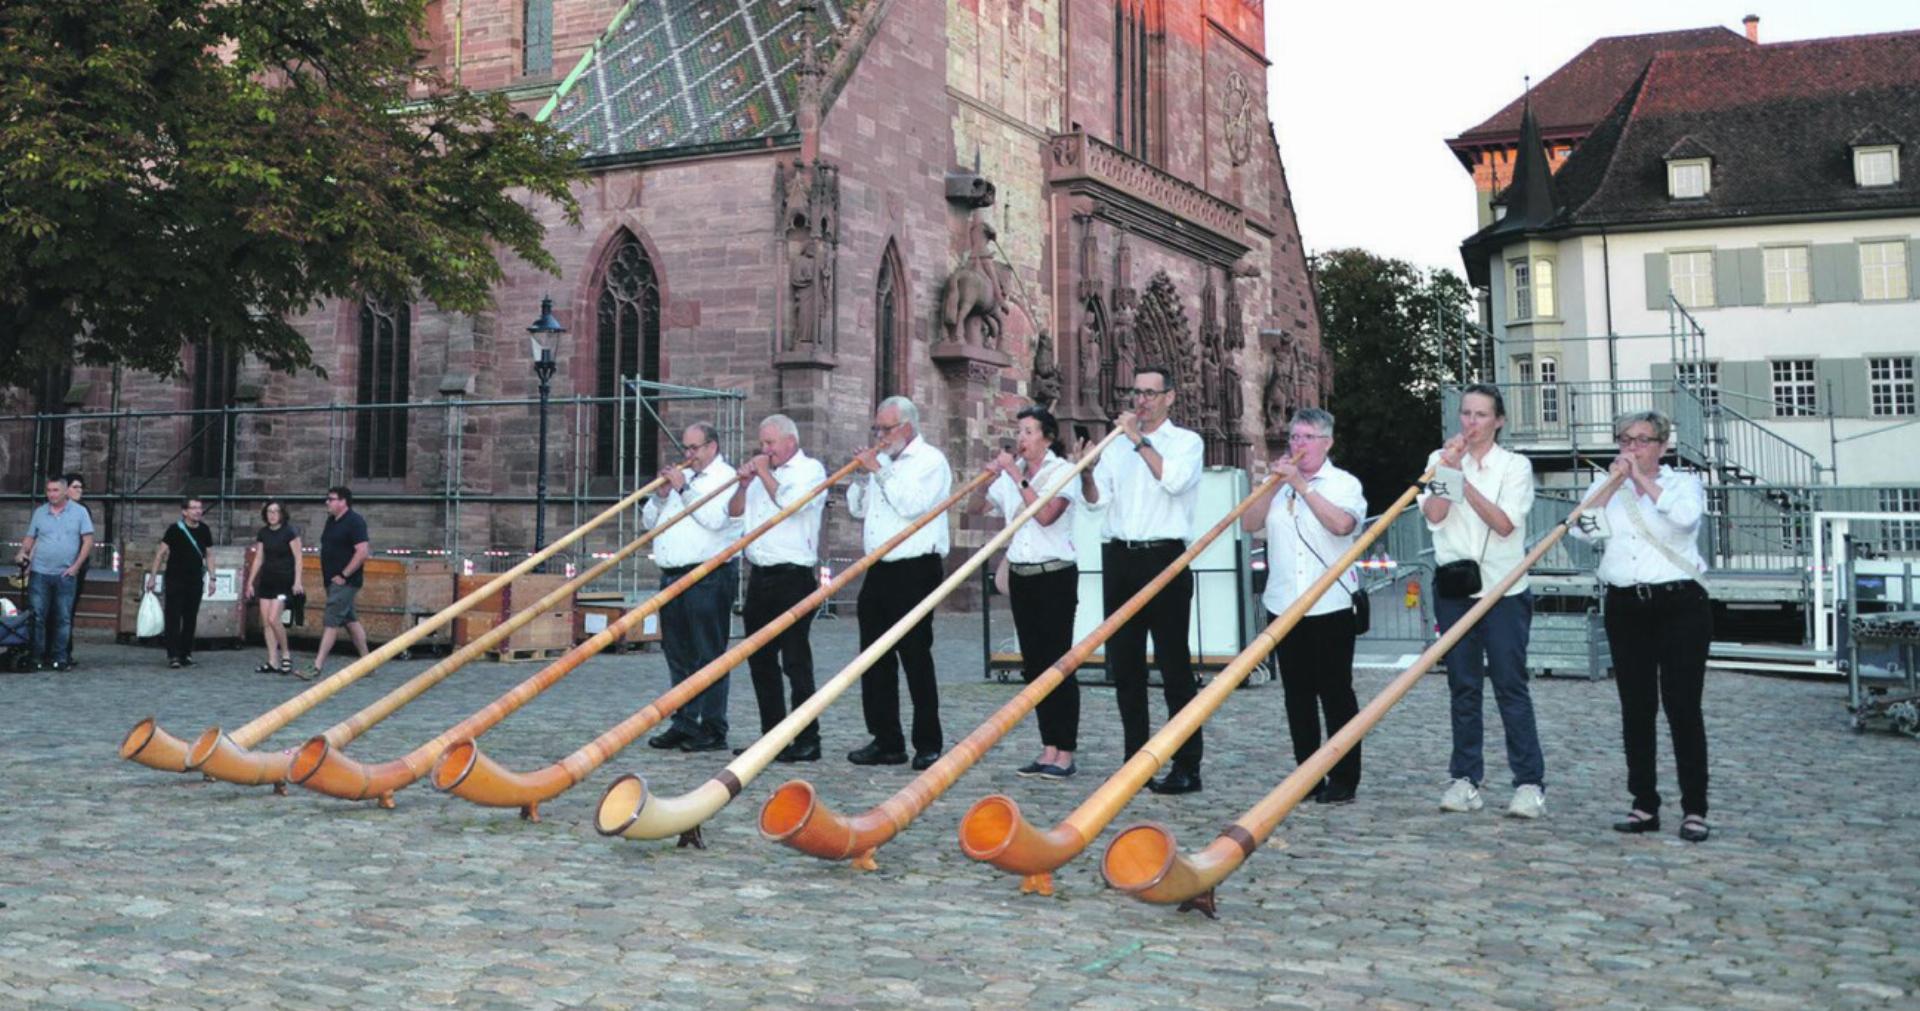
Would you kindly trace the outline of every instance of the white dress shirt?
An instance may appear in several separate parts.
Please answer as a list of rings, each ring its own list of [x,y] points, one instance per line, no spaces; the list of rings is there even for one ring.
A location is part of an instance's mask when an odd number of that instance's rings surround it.
[[[657,566],[668,569],[696,566],[716,556],[741,535],[739,520],[728,515],[729,494],[723,493],[714,497],[690,516],[661,533],[651,544],[652,556]],[[715,459],[704,469],[690,478],[684,489],[669,491],[665,498],[650,495],[641,510],[644,528],[651,529],[668,519],[685,512],[689,506],[717,488],[730,486],[737,478],[737,471],[717,453]]]
[[[1104,512],[1101,537],[1106,541],[1121,540],[1140,541],[1174,538],[1190,542],[1204,456],[1203,437],[1168,420],[1156,430],[1143,436],[1162,459],[1161,475],[1157,480],[1139,452],[1130,445],[1113,445],[1103,452],[1093,472],[1099,501],[1087,504],[1090,509]]]
[[[1446,519],[1441,524],[1426,523],[1434,544],[1436,565],[1464,559],[1479,559],[1482,587],[1491,587],[1519,564],[1526,554],[1526,518],[1532,507],[1535,495],[1531,464],[1526,458],[1494,444],[1480,460],[1470,452],[1463,454],[1461,467],[1465,480],[1496,506],[1512,523],[1513,531],[1505,537],[1494,534],[1472,506],[1464,500],[1452,503]],[[1523,574],[1507,592],[1508,597],[1528,590],[1530,580]],[[1430,469],[1439,464],[1439,450],[1430,454],[1426,465]],[[1417,499],[1423,505],[1430,496],[1423,491]]]
[[[1656,480],[1662,492],[1657,502],[1642,494],[1629,480],[1613,493],[1604,510],[1609,534],[1596,573],[1606,585],[1618,587],[1699,579],[1707,567],[1697,545],[1697,535],[1706,507],[1705,489],[1697,476],[1662,465]],[[1651,543],[1629,516],[1636,504],[1647,533],[1654,539]],[[1575,524],[1568,532],[1575,538],[1591,542],[1595,537]],[[1604,473],[1594,479],[1586,494],[1589,498],[1608,478]],[[1690,569],[1680,567],[1667,557],[1668,551],[1691,565]],[[1665,546],[1666,553],[1653,545]]]
[[[848,507],[852,517],[863,520],[864,553],[870,554],[951,494],[952,473],[945,455],[917,435],[895,456],[879,454],[880,470],[855,481],[848,489]],[[881,561],[896,561],[927,555],[945,556],[950,546],[949,520],[942,516],[919,529],[883,556]]]
[[[1080,480],[1076,474],[1055,497],[1070,504],[1051,525],[1042,525],[1037,516],[1015,532],[1008,548],[1008,560],[1014,564],[1035,564],[1058,561],[1074,561],[1078,559],[1072,535],[1074,504],[1081,502]],[[1010,519],[1027,507],[1019,482],[1003,472],[988,487],[987,496],[996,513]],[[1026,480],[1036,495],[1043,495],[1069,471],[1072,465],[1049,450],[1034,474]]]
[[[824,493],[750,544],[745,552],[749,562],[757,566],[796,564],[811,567],[818,563],[818,538],[825,501]],[[827,475],[823,464],[797,449],[792,459],[772,470],[778,494],[771,497],[757,474],[749,481],[743,516],[743,532],[755,528],[825,481]]]
[[[1309,490],[1320,495],[1336,508],[1354,518],[1356,524],[1346,535],[1335,535],[1323,525],[1307,503],[1289,486],[1282,486],[1269,507],[1265,522],[1267,581],[1261,603],[1271,614],[1279,615],[1315,582],[1330,564],[1350,548],[1360,534],[1367,510],[1362,485],[1354,476],[1327,461],[1308,482]],[[1351,606],[1353,590],[1358,586],[1358,576],[1350,567],[1307,612],[1308,617],[1333,613]]]

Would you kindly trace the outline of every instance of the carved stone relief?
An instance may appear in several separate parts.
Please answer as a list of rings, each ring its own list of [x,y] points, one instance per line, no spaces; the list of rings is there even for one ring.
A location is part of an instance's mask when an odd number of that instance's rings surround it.
[[[797,159],[776,164],[775,179],[781,226],[785,244],[787,301],[780,348],[783,353],[830,358],[836,345],[834,330],[838,231],[838,175],[836,166],[820,162],[807,163]]]

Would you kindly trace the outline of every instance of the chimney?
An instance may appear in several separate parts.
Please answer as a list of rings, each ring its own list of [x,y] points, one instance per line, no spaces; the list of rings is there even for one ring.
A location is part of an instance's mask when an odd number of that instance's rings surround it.
[[[1751,43],[1759,44],[1759,28],[1760,16],[1753,14],[1749,14],[1743,20],[1747,40]]]

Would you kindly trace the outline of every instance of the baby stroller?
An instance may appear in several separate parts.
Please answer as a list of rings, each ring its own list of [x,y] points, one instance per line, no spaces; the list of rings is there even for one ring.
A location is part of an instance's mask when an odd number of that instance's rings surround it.
[[[0,670],[15,672],[26,672],[34,669],[35,659],[32,652],[31,639],[35,614],[31,609],[21,609],[11,614],[0,614]]]

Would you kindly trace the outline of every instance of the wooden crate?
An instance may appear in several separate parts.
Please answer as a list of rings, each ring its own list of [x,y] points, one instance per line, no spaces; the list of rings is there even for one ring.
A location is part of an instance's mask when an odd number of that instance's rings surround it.
[[[216,580],[216,593],[203,599],[196,624],[196,639],[238,643],[244,635],[243,602],[245,547],[238,545],[216,545],[208,551],[207,563]],[[119,587],[118,635],[123,641],[132,642],[136,638],[139,608],[144,591],[145,576],[149,570],[151,553],[143,557],[125,556]]]
[[[517,614],[566,582],[567,576],[555,574],[529,574],[520,577],[498,593],[466,612],[454,622],[453,643],[465,647],[513,615]],[[529,654],[570,648],[574,643],[574,605],[570,598],[559,606],[545,612],[493,647],[492,652],[499,654]],[[494,577],[488,575],[458,576],[456,591],[461,599],[483,586]]]
[[[630,601],[622,594],[615,592],[580,593],[576,599],[575,642],[584,642],[607,627],[637,605]],[[659,618],[656,613],[631,628],[614,648],[633,649],[660,641]]]
[[[370,643],[385,643],[452,604],[453,578],[451,566],[441,559],[370,558],[365,567],[366,576],[354,607]],[[306,555],[302,561],[302,585],[309,594],[302,621],[288,627],[290,638],[315,641],[323,634],[326,591],[317,555]],[[452,643],[453,631],[450,625],[420,639],[414,649],[446,648]],[[248,627],[252,639],[261,635],[257,608],[249,608]]]

